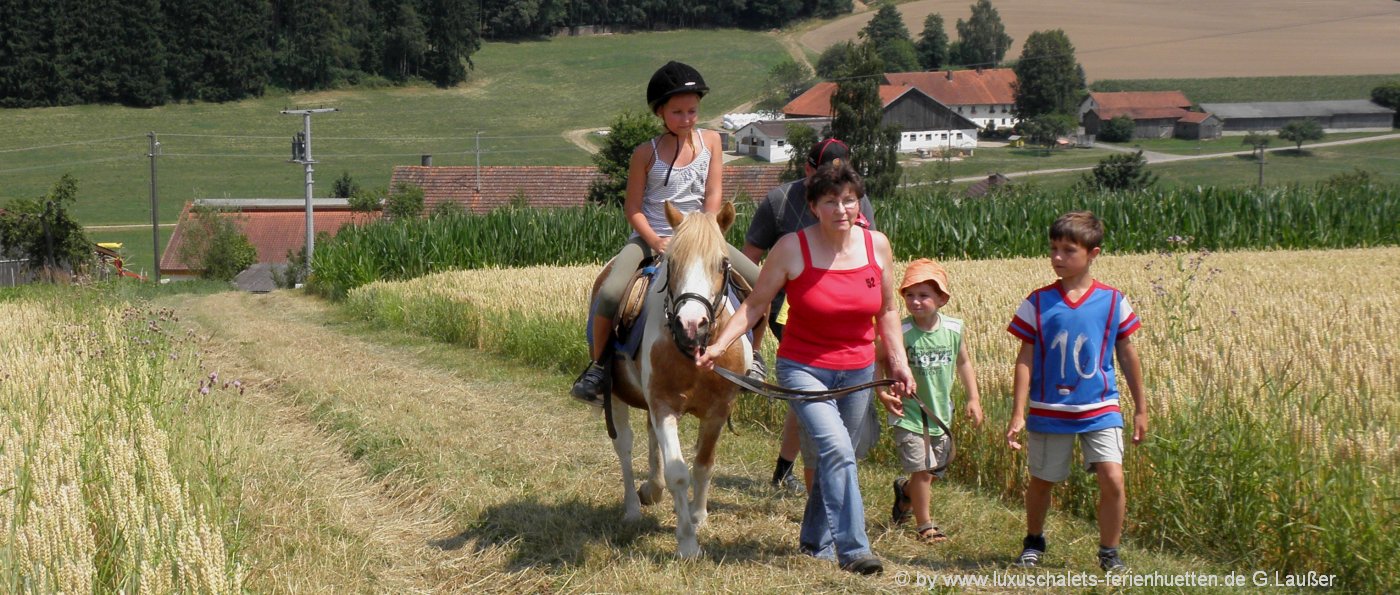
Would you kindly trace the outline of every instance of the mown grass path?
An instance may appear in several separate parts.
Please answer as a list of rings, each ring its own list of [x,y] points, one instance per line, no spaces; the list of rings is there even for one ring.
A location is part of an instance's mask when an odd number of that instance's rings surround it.
[[[935,548],[916,544],[905,527],[888,527],[890,469],[862,468],[869,531],[875,550],[890,562],[884,577],[857,578],[795,552],[803,498],[772,493],[766,481],[776,441],[772,434],[748,424],[722,438],[709,524],[701,530],[702,559],[684,562],[674,558],[673,516],[667,504],[649,508],[642,523],[622,524],[616,463],[597,413],[564,397],[567,378],[525,369],[487,355],[348,320],[332,305],[290,291],[261,295],[227,293],[170,302],[204,342],[203,365],[247,385],[244,395],[226,395],[207,424],[225,459],[223,471],[241,480],[231,497],[242,513],[234,535],[248,573],[245,584],[254,592],[529,592],[821,591],[926,590],[900,584],[900,578],[969,573],[988,575],[1004,569],[1019,548],[1022,513],[951,484],[935,487],[935,517],[954,539]],[[1057,516],[1051,521],[1052,549],[1046,572],[1098,574],[1092,556],[1097,532],[1084,522]],[[1141,572],[1212,572],[1210,564],[1129,546],[1129,560]],[[644,447],[635,448],[644,466]]]

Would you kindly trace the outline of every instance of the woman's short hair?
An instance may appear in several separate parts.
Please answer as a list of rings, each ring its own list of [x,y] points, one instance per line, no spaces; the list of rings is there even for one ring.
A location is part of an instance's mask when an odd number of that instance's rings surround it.
[[[820,166],[806,182],[806,199],[809,205],[815,204],[820,198],[829,195],[839,195],[843,190],[850,188],[859,197],[865,195],[863,180],[846,159],[836,159]]]

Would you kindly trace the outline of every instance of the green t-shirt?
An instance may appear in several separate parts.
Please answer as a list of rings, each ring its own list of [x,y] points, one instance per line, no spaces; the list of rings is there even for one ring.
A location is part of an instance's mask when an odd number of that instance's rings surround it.
[[[952,419],[951,391],[953,384],[958,356],[962,344],[963,320],[939,313],[939,322],[932,331],[926,332],[916,326],[910,317],[903,321],[903,335],[908,362],[917,385],[917,398],[932,410],[944,424],[951,427]],[[911,398],[904,398],[903,418],[891,418],[891,423],[912,432],[922,433],[924,429],[924,412]],[[943,432],[934,421],[929,420],[929,432],[931,436],[941,436]]]

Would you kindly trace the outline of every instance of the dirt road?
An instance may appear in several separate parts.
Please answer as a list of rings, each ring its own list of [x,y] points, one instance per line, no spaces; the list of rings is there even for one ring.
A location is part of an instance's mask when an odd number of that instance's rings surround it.
[[[1108,0],[996,0],[993,4],[1013,41],[1006,59],[1018,57],[1026,37],[1035,30],[1063,29],[1076,47],[1076,54],[1090,80],[1113,78],[1169,78],[1367,74],[1400,73],[1400,4],[1392,0],[1359,0],[1344,2],[1321,0],[1238,0],[1216,1],[1145,0],[1116,3]],[[921,0],[897,5],[911,34],[917,38],[928,14],[941,13],[950,38],[956,40],[956,21],[969,18],[971,0]],[[803,46],[819,51],[839,41],[854,39],[874,14],[872,10],[842,18],[801,35]]]

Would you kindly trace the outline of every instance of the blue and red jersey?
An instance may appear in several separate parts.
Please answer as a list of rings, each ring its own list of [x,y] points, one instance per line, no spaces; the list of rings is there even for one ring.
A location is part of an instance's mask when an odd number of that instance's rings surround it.
[[[1121,292],[1095,280],[1077,302],[1071,302],[1058,282],[1035,291],[1020,304],[1008,328],[1010,333],[1033,346],[1034,352],[1030,388],[1027,430],[1043,433],[1072,434],[1123,426],[1114,371],[1114,350],[1118,339],[1127,337],[1140,328],[1140,321]]]

